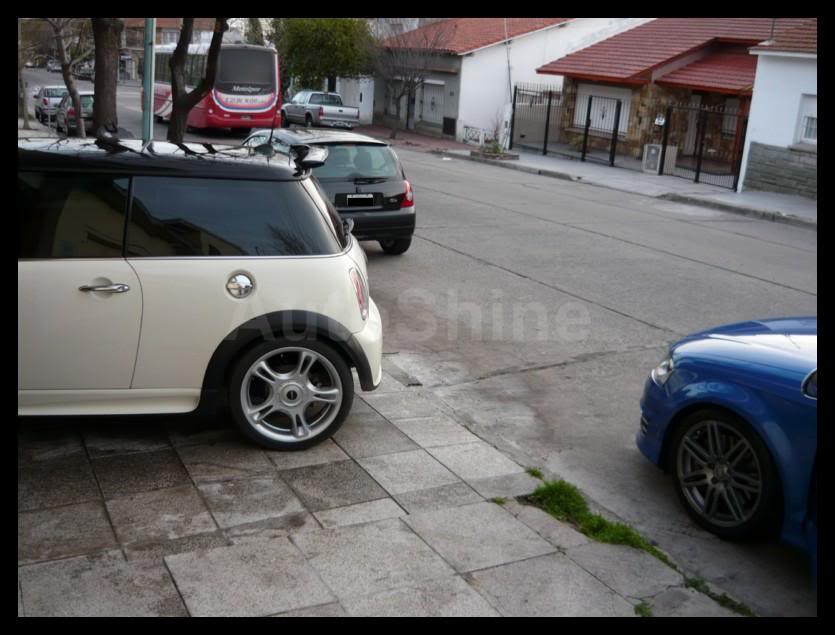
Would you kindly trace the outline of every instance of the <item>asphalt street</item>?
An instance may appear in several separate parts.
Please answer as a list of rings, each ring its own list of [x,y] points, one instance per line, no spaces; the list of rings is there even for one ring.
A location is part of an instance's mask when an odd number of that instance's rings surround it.
[[[750,319],[817,314],[817,233],[811,230],[459,160],[403,150],[399,154],[415,191],[418,221],[412,248],[401,257],[386,256],[375,243],[367,243],[371,292],[384,318],[385,364],[390,373],[431,389],[477,434],[524,465],[540,468],[575,483],[598,505],[630,523],[670,553],[687,571],[727,591],[762,615],[816,615],[816,592],[804,555],[774,541],[739,543],[722,541],[696,527],[681,509],[669,479],[645,460],[635,446],[641,391],[649,370],[662,358],[669,344],[685,334],[719,324]],[[119,86],[120,126],[141,134],[140,88]],[[243,134],[222,132],[188,136],[192,140],[235,142]],[[59,75],[27,70],[30,84],[61,82]],[[163,140],[167,128],[157,123],[154,136]]]

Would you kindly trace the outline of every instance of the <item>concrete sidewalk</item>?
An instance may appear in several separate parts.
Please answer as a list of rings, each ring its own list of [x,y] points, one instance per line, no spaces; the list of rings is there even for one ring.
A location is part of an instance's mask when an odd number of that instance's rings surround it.
[[[530,493],[540,484],[521,466],[467,430],[424,389],[408,387],[395,378],[400,371],[390,365],[378,392],[357,395],[352,414],[334,438],[303,452],[268,452],[244,441],[236,431],[217,422],[182,421],[170,424],[20,423],[18,441],[18,616],[72,615],[411,616],[635,616],[635,606],[651,607],[653,615],[734,615],[707,596],[685,586],[683,575],[646,553],[627,547],[596,543],[538,509],[517,503],[512,497]]]

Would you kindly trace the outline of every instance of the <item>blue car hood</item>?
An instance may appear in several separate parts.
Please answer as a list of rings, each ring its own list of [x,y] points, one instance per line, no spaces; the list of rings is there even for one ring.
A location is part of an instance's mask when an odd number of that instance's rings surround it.
[[[817,366],[817,317],[801,317],[742,322],[717,327],[691,335],[676,343],[673,348],[678,348],[684,345],[684,349],[697,350],[704,353],[713,350],[722,351],[722,356],[726,356],[733,350],[732,357],[739,359],[754,358],[762,361],[765,356],[775,361],[782,358],[792,367],[803,366],[811,370]],[[736,343],[739,347],[728,347],[726,343]]]

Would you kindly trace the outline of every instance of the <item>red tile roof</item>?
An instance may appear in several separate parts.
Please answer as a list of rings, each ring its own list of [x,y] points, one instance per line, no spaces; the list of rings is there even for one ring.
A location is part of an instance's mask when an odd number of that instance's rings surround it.
[[[756,73],[757,57],[746,53],[716,53],[707,56],[699,60],[661,77],[656,82],[661,85],[681,86],[703,91],[737,94],[751,94]]]
[[[440,21],[388,39],[385,44],[395,47],[427,49],[460,55],[544,28],[572,20],[574,18],[453,18]]]
[[[790,25],[781,27],[779,19],[772,42],[763,42],[750,50],[754,52],[778,51],[783,52],[817,54],[817,18],[811,18],[796,26]]]
[[[540,67],[536,72],[608,81],[643,83],[650,81],[649,71],[688,53],[714,43],[754,45],[771,36],[772,18],[658,18]],[[792,17],[777,20],[788,26],[797,26],[803,21]]]

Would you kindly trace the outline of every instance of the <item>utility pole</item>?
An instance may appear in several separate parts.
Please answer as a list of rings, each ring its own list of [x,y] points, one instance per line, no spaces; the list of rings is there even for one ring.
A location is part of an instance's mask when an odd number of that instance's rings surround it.
[[[143,83],[143,143],[146,144],[152,140],[153,136],[154,77],[155,61],[155,51],[154,47],[156,22],[156,18],[146,18],[145,22],[144,39],[144,60]]]

